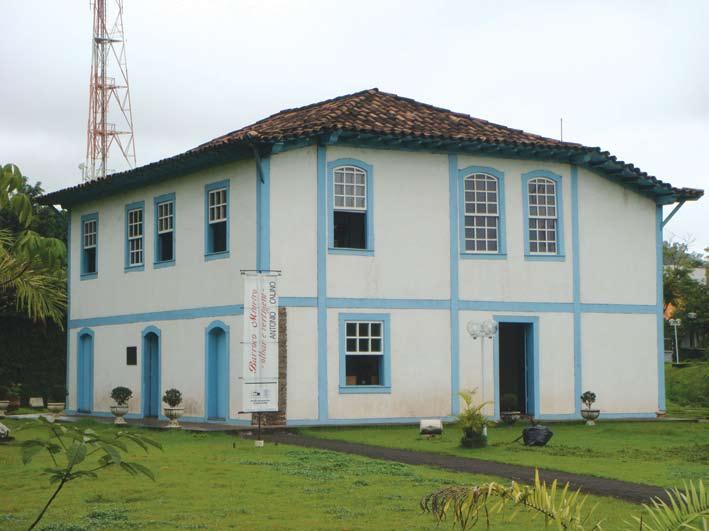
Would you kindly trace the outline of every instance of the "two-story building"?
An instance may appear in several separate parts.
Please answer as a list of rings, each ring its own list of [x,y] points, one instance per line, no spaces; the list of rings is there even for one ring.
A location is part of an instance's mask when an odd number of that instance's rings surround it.
[[[662,241],[663,205],[699,199],[703,191],[671,186],[597,148],[546,138],[372,89],[276,114],[179,155],[44,196],[43,202],[71,209],[67,382],[69,410],[107,415],[112,387],[123,384],[134,390],[131,416],[158,416],[162,391],[173,386],[183,391],[187,419],[249,423],[241,412],[240,367],[243,302],[241,270],[281,270],[280,303],[287,315],[287,423],[293,425],[407,422],[423,417],[448,417],[460,411],[459,390],[476,388],[489,416],[498,418],[503,395],[525,413],[544,420],[578,418],[582,391],[594,390],[604,417],[652,417],[665,407],[663,368]],[[466,330],[497,322],[498,332],[473,336]]]

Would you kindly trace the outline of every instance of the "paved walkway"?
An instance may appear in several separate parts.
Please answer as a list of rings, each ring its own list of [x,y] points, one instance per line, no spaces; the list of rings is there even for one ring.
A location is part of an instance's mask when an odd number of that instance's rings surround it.
[[[432,466],[454,471],[488,475],[506,478],[525,483],[533,482],[535,469],[531,467],[502,463],[480,459],[388,448],[344,441],[322,439],[286,432],[275,432],[264,435],[265,440],[309,448],[328,450],[414,465]],[[558,479],[560,484],[570,483],[573,488],[580,488],[583,493],[613,497],[636,503],[647,502],[652,496],[666,498],[665,490],[660,487],[602,478],[546,469],[539,469],[540,477],[548,482]]]

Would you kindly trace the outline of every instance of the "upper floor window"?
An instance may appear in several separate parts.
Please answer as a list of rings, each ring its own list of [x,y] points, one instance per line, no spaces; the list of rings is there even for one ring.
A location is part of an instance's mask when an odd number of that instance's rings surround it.
[[[386,392],[390,389],[388,328],[389,318],[388,314],[340,314],[341,352],[341,373],[344,377],[340,387],[342,392]]]
[[[465,207],[464,216],[464,230],[465,252],[499,253],[499,240],[500,216],[498,182],[495,177],[482,173],[475,173],[466,177],[464,181],[464,203]]]
[[[228,181],[217,182],[206,186],[206,232],[205,236],[206,240],[205,254],[208,256],[214,254],[220,254],[224,257],[229,250],[229,185]]]
[[[166,194],[155,199],[155,228],[156,232],[155,249],[155,264],[166,264],[174,261],[175,257],[175,198],[174,194]]]
[[[92,214],[81,217],[81,276],[92,276],[97,274],[97,260],[98,238],[98,214]]]
[[[525,198],[526,239],[526,255],[531,258],[558,257],[563,257],[563,249],[562,210],[560,189],[561,183],[561,177],[550,172],[536,171],[523,175],[523,182]]]
[[[127,269],[141,267],[144,263],[144,202],[130,204],[126,206],[126,262],[125,266]]]
[[[329,174],[330,195],[329,202],[331,207],[330,244],[331,250],[336,250],[362,252],[366,254],[373,252],[373,240],[371,200],[372,173],[371,166],[351,159],[341,159],[329,164]]]

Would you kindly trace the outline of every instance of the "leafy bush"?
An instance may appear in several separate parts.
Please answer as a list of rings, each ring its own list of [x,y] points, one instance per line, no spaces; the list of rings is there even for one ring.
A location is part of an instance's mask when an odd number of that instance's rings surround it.
[[[5,386],[0,386],[0,400],[8,400],[9,392],[8,388]]]
[[[51,390],[48,397],[48,401],[60,403],[61,402],[65,402],[67,394],[68,394],[66,388],[60,385],[58,386],[54,386]]]
[[[172,388],[166,391],[163,396],[162,401],[172,408],[174,408],[180,405],[182,401],[182,395],[180,391],[176,389]]]
[[[132,397],[132,392],[129,388],[120,386],[114,388],[111,393],[111,397],[119,406],[123,406],[127,404],[128,400]]]
[[[668,364],[666,366],[666,386],[668,398],[673,402],[683,406],[709,407],[709,362],[693,362],[689,366],[681,368],[675,368]]]
[[[596,394],[590,391],[585,391],[580,397],[581,401],[586,405],[586,408],[590,410],[592,405],[596,400]]]
[[[464,402],[465,406],[458,416],[458,420],[461,428],[471,430],[475,433],[479,434],[483,432],[483,428],[488,424],[481,412],[484,407],[487,403],[482,403],[476,406],[473,403],[473,398],[476,390],[471,391],[460,391],[459,395]]]

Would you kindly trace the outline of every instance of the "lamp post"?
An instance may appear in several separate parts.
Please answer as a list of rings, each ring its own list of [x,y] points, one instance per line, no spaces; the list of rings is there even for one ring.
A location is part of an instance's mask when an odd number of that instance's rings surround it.
[[[681,326],[681,319],[669,319],[669,325],[674,328],[675,348],[675,363],[679,365],[679,358],[678,337],[678,333],[677,329]]]
[[[482,322],[469,321],[466,326],[466,328],[473,340],[481,339],[481,396],[482,402],[485,402],[486,393],[485,379],[485,357],[484,340],[485,338],[492,339],[498,330],[498,325],[495,321],[490,320]]]

